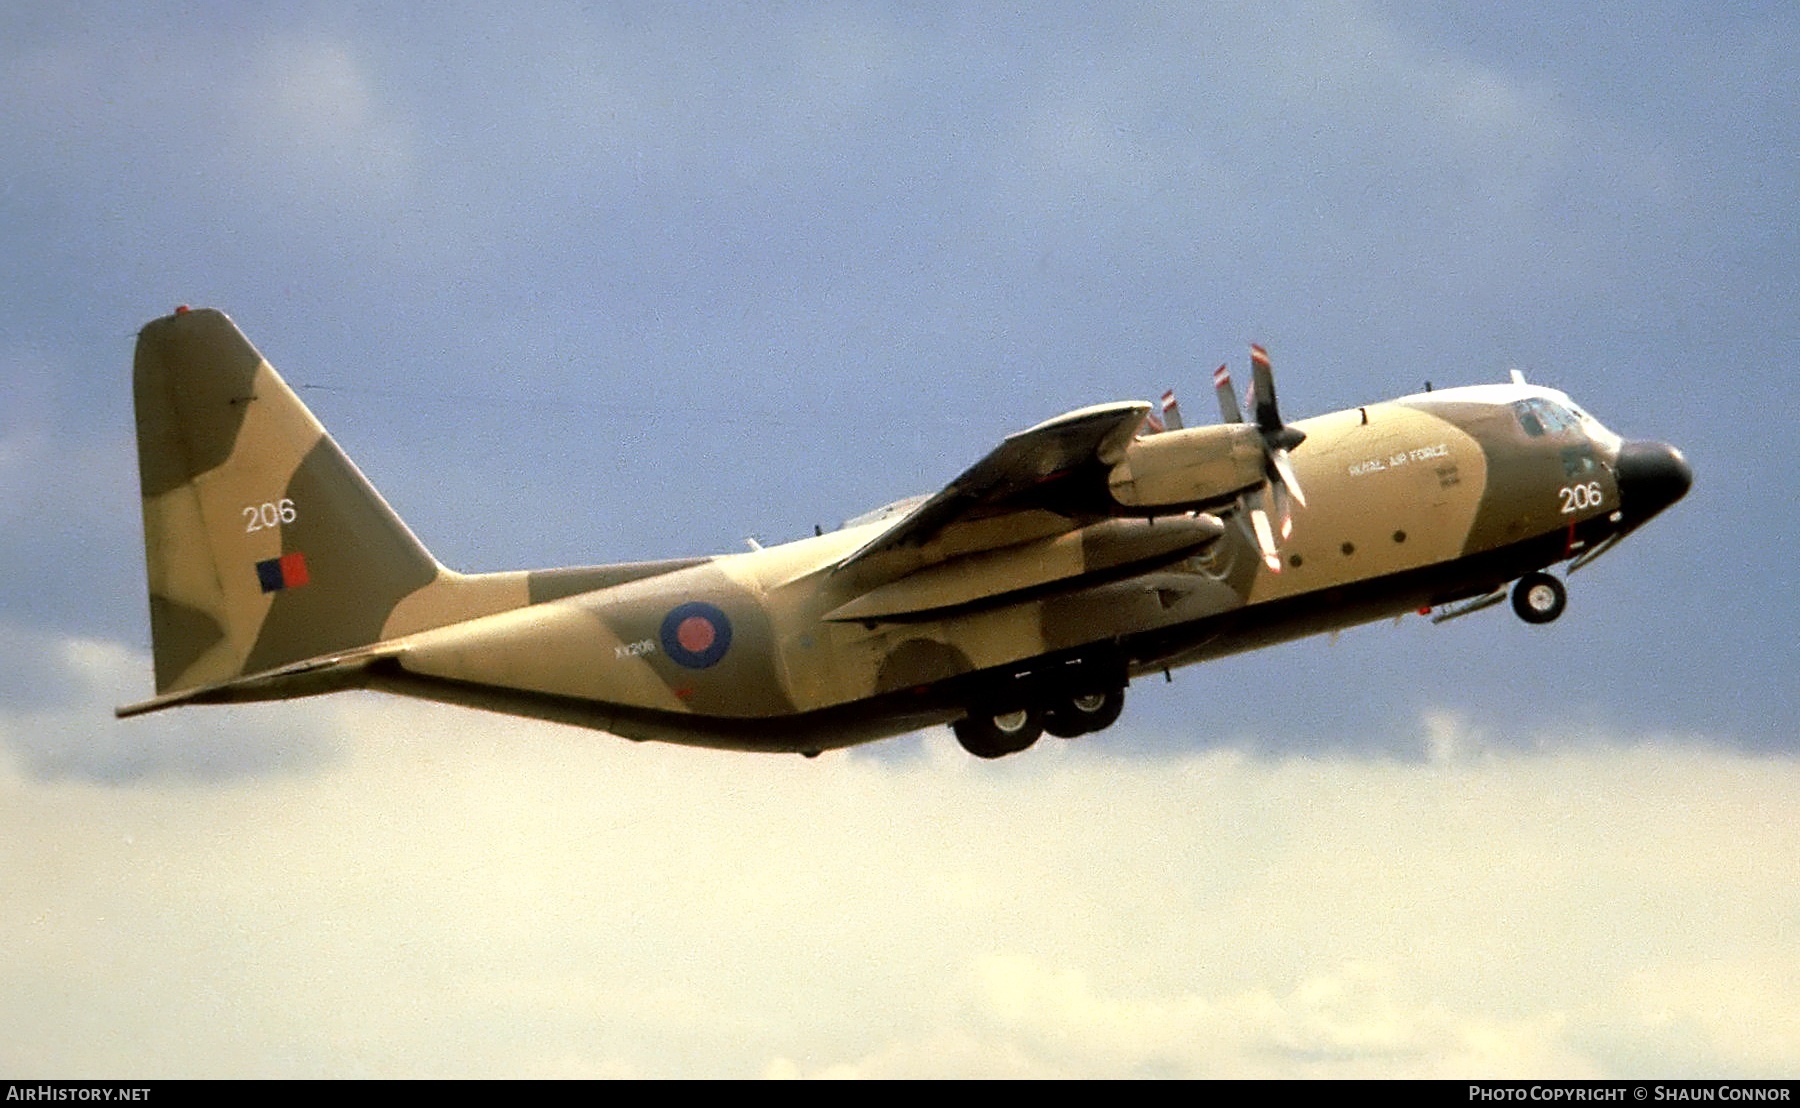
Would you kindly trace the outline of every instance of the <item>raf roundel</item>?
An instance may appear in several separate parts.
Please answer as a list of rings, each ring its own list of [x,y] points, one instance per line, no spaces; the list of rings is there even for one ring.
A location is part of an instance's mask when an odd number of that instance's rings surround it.
[[[692,669],[708,668],[721,660],[729,648],[732,634],[731,625],[724,612],[716,606],[702,602],[689,602],[676,607],[665,616],[660,629],[660,642],[665,653],[680,665]]]

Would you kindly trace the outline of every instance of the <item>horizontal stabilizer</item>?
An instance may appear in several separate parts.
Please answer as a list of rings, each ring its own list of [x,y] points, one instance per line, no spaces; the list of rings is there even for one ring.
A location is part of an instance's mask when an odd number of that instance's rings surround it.
[[[115,708],[115,716],[122,719],[188,704],[238,703],[298,698],[364,687],[363,675],[374,661],[399,654],[400,647],[389,643],[343,654],[323,656],[236,679],[164,694],[149,700]]]

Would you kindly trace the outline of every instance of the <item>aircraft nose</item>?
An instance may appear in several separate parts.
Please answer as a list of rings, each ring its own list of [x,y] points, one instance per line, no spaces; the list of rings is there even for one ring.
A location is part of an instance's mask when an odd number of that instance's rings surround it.
[[[1617,464],[1617,477],[1623,506],[1630,519],[1630,527],[1642,523],[1682,498],[1692,486],[1693,476],[1691,467],[1680,451],[1669,444],[1651,441],[1631,441],[1621,446]]]

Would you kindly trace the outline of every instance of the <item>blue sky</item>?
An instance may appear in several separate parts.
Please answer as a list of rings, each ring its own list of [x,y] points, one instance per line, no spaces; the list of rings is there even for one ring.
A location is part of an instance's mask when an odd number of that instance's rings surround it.
[[[1377,3],[1034,8],[1030,13],[882,5],[434,7],[304,4],[272,16],[233,5],[13,6],[0,13],[0,714],[25,867],[60,851],[57,827],[99,803],[172,831],[158,842],[169,871],[198,873],[189,809],[215,805],[275,837],[293,809],[256,802],[317,789],[347,816],[508,734],[602,796],[627,780],[633,805],[704,802],[706,788],[658,794],[692,772],[747,824],[780,836],[736,775],[773,796],[870,791],[894,834],[934,841],[902,799],[923,780],[971,803],[1016,788],[1018,804],[1194,780],[1196,766],[1269,800],[1245,846],[1271,873],[1266,896],[1304,899],[1308,870],[1254,844],[1324,833],[1284,805],[1392,786],[1480,874],[1486,839],[1596,777],[1645,784],[1620,826],[1659,828],[1670,811],[1715,812],[1718,840],[1792,873],[1800,17],[1788,5],[1598,8]],[[1172,387],[1204,409],[1207,372],[1260,340],[1273,352],[1290,418],[1412,391],[1502,378],[1517,366],[1627,435],[1681,446],[1698,475],[1676,509],[1572,581],[1569,613],[1548,629],[1497,612],[1436,628],[1409,619],[1180,672],[1134,692],[1124,723],[1104,736],[988,780],[941,758],[945,733],[891,743],[793,772],[599,736],[348,697],[344,704],[184,712],[124,725],[105,714],[150,688],[128,376],[133,335],[181,302],[230,312],[443,562],[472,571],[735,550],[805,533],[957,474],[1005,434],[1064,410]],[[628,1042],[569,1043],[572,1072],[1243,1072],[1245,1058],[1348,1058],[1369,1072],[1620,1071],[1673,1051],[1695,1069],[1793,1071],[1793,1002],[1696,1008],[1678,1051],[1635,1006],[1699,996],[1695,979],[1777,999],[1796,972],[1787,895],[1746,910],[1742,942],[1721,954],[1665,916],[1630,917],[1693,956],[1595,980],[1588,1008],[1518,985],[1503,1035],[1467,977],[1391,952],[1311,944],[1203,982],[1144,954],[1168,976],[1122,976],[1104,926],[1049,950],[972,944],[964,961],[897,975],[963,998],[991,1022],[971,1029],[909,993],[917,1025],[850,1042],[800,1024],[754,1058],[695,1018],[689,1064]],[[1005,990],[1051,988],[1083,1019],[1182,1010],[1199,1033],[1271,999],[1269,1042],[1386,1031],[1275,1054],[1062,1053]],[[282,1052],[247,1052],[249,1072],[443,1072],[412,1043],[405,1019]],[[78,1012],[0,1058],[8,1072],[207,1072],[207,1050],[75,1048]],[[882,924],[857,859],[771,875],[763,892],[908,946]],[[1180,817],[1231,795],[1196,786],[1105,829],[1223,863]],[[154,967],[177,929],[94,938],[133,951],[117,971],[150,998],[181,987]],[[89,977],[68,948],[30,943],[36,976],[0,977],[0,996]],[[493,797],[460,777],[469,805],[530,804],[531,762],[497,754]],[[482,988],[459,985],[491,1073],[556,1069],[494,1045]],[[292,974],[257,978],[254,949],[223,995],[299,986],[330,944],[293,952]],[[1358,807],[1321,851],[1378,850],[1381,805]],[[1471,824],[1428,800],[1444,787],[1518,794]],[[45,876],[46,889],[122,864],[88,826],[74,868]],[[1021,880],[1020,897],[1115,897],[1116,866],[1065,889]],[[1536,891],[1541,916],[1588,920],[1600,907],[1557,886]],[[429,906],[452,902],[464,874],[426,850],[444,883],[407,886]],[[229,918],[268,856],[234,857],[237,891],[208,893]],[[1304,999],[1348,989],[1358,1017],[1334,1025]],[[376,933],[394,922],[370,905],[346,902],[337,924]],[[1567,940],[1526,930],[1472,936],[1470,950]],[[853,979],[862,948],[826,944],[826,980]],[[827,835],[879,834],[858,811],[823,812]],[[1693,867],[1695,888],[1750,902],[1717,868]],[[894,862],[895,880],[930,883],[941,854]],[[1712,857],[1706,838],[1668,843],[1677,863]],[[153,883],[130,902],[156,919],[169,907]],[[703,889],[699,846],[672,889]],[[1592,857],[1597,872],[1640,873],[1629,857]],[[329,855],[334,839],[315,825],[294,832]],[[1006,934],[1002,907],[964,904]],[[1511,1042],[1502,1060],[1455,1044]]]

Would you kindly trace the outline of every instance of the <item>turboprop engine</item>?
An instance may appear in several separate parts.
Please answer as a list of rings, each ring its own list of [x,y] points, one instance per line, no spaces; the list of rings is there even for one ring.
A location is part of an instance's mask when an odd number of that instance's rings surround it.
[[[1267,448],[1262,431],[1255,424],[1229,423],[1161,432],[1134,440],[1126,449],[1124,459],[1114,466],[1107,478],[1111,495],[1121,504],[1133,508],[1180,507],[1229,499],[1264,482]]]

